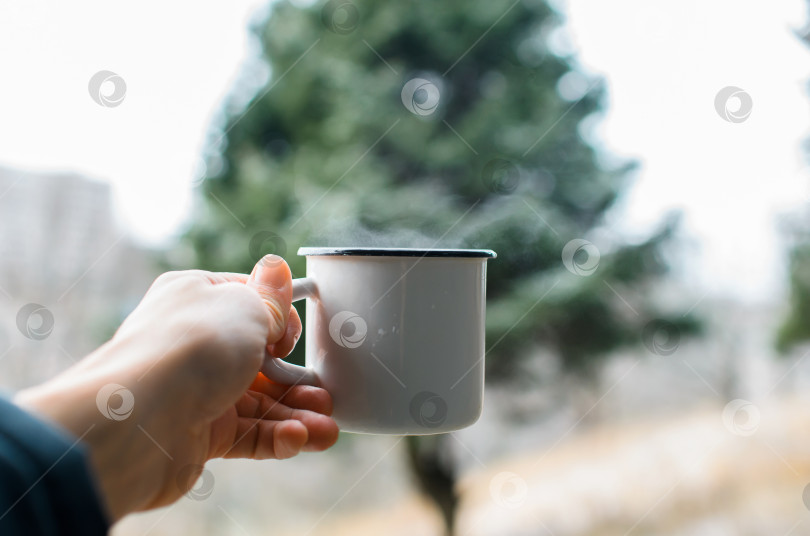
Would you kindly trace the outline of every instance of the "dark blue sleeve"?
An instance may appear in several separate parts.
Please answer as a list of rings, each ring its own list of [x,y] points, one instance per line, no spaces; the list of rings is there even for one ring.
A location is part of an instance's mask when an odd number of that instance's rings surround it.
[[[90,469],[85,447],[78,439],[28,413],[0,396],[0,535],[41,535],[45,536],[75,534],[86,536],[105,535],[110,526],[100,501]]]

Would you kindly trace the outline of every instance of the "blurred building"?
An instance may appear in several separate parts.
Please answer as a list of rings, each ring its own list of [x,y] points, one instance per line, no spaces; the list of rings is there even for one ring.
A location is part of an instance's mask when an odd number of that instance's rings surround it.
[[[0,389],[14,390],[52,375],[86,354],[108,337],[145,291],[154,274],[148,252],[134,244],[115,219],[110,185],[72,173],[41,174],[0,167]]]

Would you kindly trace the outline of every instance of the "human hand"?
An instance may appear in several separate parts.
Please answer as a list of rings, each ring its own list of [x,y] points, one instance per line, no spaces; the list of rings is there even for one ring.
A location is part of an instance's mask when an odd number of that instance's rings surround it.
[[[322,451],[336,443],[339,428],[330,417],[332,406],[328,392],[316,387],[279,385],[258,374],[266,353],[283,358],[292,350],[301,332],[301,321],[291,303],[292,290],[289,266],[278,256],[266,256],[248,275],[199,271],[171,272],[161,275],[108,343],[51,381],[18,394],[17,403],[61,425],[88,444],[90,457],[104,502],[113,522],[130,512],[158,507],[175,501],[192,487],[204,463],[211,458],[286,459],[302,451]],[[115,383],[131,393],[134,406],[126,409],[124,400],[97,400],[101,389]],[[118,410],[111,418],[109,408]]]

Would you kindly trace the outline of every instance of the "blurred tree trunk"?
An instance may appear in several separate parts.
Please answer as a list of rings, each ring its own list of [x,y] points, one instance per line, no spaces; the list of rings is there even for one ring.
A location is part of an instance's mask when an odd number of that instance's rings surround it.
[[[458,503],[458,496],[455,489],[457,473],[454,463],[449,454],[451,450],[447,444],[449,437],[445,434],[430,436],[407,436],[406,441],[409,465],[421,491],[429,497],[439,509],[444,523],[445,536],[453,536],[455,532],[455,519]]]
[[[725,340],[721,349],[721,374],[720,396],[726,401],[747,397],[749,393],[745,393],[744,382],[741,376],[741,365],[740,360],[746,350],[732,335]]]

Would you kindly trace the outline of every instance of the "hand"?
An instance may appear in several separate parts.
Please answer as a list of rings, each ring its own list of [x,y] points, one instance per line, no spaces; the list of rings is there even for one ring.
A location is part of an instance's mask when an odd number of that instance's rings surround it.
[[[292,288],[289,267],[279,256],[266,256],[248,275],[199,271],[171,272],[159,276],[134,312],[124,322],[110,341],[79,363],[47,383],[19,393],[17,403],[59,424],[86,442],[103,500],[113,522],[130,512],[158,507],[174,502],[192,487],[204,463],[211,458],[288,458],[302,451],[322,451],[335,444],[339,430],[331,416],[331,399],[327,392],[317,387],[277,385],[258,373],[267,352],[283,358],[292,350],[301,332],[301,321],[291,303]],[[124,398],[104,399],[103,387],[116,383],[131,393],[134,406],[128,408]]]

